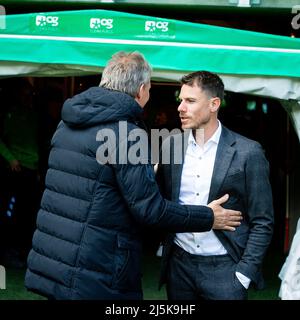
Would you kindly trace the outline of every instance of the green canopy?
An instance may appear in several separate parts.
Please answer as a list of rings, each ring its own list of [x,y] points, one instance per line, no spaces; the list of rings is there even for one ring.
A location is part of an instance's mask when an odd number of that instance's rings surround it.
[[[66,75],[74,72],[60,67],[59,65],[68,65],[92,67],[103,67],[112,54],[119,50],[131,51],[137,50],[143,53],[156,71],[174,72],[179,71],[190,72],[200,68],[224,74],[261,75],[291,77],[300,77],[300,71],[300,40],[286,37],[212,26],[131,14],[113,11],[97,10],[84,10],[80,11],[69,11],[11,15],[6,16],[6,28],[0,29],[0,61],[45,64],[55,65],[54,72]]]
[[[288,109],[289,100],[300,100],[300,40],[293,38],[187,22],[104,10],[82,10],[80,11],[67,11],[0,16],[0,76],[61,76],[82,75],[99,73],[113,54],[118,50],[131,51],[137,50],[143,53],[152,66],[154,79],[178,81],[183,74],[198,70],[206,70],[218,73],[224,81],[226,90],[273,97],[285,100],[284,105],[292,116],[300,138],[300,105],[294,101]]]
[[[187,22],[104,10],[81,10],[0,16],[0,76],[26,75],[31,76],[64,76],[94,74],[101,71],[110,57],[118,50],[130,51],[137,50],[143,53],[152,66],[154,79],[177,81],[184,74],[197,70],[209,70],[222,76],[227,90],[269,96],[287,100],[291,99],[300,100],[300,40],[293,38]]]

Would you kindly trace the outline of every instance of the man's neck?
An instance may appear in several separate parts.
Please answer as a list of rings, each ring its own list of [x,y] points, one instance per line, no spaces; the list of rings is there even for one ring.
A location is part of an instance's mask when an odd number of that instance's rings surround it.
[[[200,146],[202,146],[211,138],[218,128],[219,124],[218,120],[215,121],[207,126],[204,126],[197,129],[193,129],[193,135],[197,144]]]

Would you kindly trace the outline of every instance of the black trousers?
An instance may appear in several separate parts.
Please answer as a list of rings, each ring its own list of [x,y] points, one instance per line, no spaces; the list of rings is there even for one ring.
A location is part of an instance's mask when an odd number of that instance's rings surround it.
[[[232,258],[228,255],[202,256],[190,254],[178,246],[174,244],[168,270],[167,283],[167,294],[169,300],[247,300],[247,291],[235,275],[236,265]]]

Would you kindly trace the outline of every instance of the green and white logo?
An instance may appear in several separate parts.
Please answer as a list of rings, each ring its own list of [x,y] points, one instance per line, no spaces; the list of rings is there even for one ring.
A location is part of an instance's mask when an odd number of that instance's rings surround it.
[[[113,19],[109,18],[91,18],[90,21],[90,30],[93,32],[106,32],[112,30],[114,26],[113,25]]]
[[[57,27],[59,24],[59,17],[55,16],[41,15],[37,15],[35,21],[36,26],[41,27]]]
[[[150,32],[155,32],[159,31],[164,33],[169,31],[169,22],[165,21],[146,21],[145,24],[145,31]]]

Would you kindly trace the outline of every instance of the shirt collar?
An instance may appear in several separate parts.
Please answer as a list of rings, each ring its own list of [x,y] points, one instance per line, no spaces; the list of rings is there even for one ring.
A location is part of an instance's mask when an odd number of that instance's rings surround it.
[[[222,126],[219,120],[218,121],[218,127],[217,129],[212,136],[207,142],[211,141],[217,144],[219,143],[220,138],[222,130]]]
[[[217,119],[218,123],[218,127],[217,129],[212,136],[205,144],[212,142],[216,144],[220,143],[219,142],[222,130],[222,126],[220,121],[218,120]],[[189,135],[188,140],[188,144],[191,144],[196,145],[196,142],[192,132],[192,130],[191,129]]]

